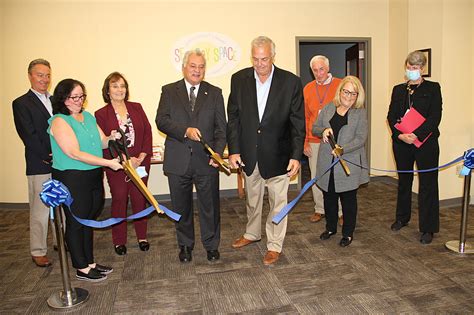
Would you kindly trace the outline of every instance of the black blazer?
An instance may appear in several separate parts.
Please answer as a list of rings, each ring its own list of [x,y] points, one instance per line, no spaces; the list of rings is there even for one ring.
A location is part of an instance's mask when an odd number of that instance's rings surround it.
[[[30,89],[27,93],[19,97],[12,102],[15,126],[17,131],[25,146],[26,171],[26,175],[34,175],[51,173],[51,148],[49,135],[47,132],[49,125],[48,120],[51,116],[39,98]]]
[[[441,119],[442,109],[442,102],[441,89],[439,83],[425,80],[423,82],[410,97],[413,101],[413,106],[426,120],[422,125],[413,132],[417,136],[420,141],[422,141],[431,133],[432,133],[431,137],[436,140],[440,135],[438,127]],[[407,83],[403,83],[395,86],[393,89],[387,118],[392,132],[392,140],[399,142],[403,142],[397,138],[402,133],[393,126],[404,116],[408,108],[408,96]]]
[[[229,154],[241,154],[241,158],[245,165],[244,170],[247,175],[251,175],[257,162],[261,176],[265,179],[285,174],[290,159],[300,160],[302,156],[305,136],[305,123],[302,87],[300,79],[290,72],[274,67],[273,77],[264,113],[260,123],[259,118],[256,91],[256,84],[253,68],[246,68],[234,74],[231,79],[231,91],[227,107],[228,115],[227,141],[228,141]]]
[[[167,135],[165,143],[164,172],[177,175],[184,175],[191,163],[197,174],[211,174],[219,170],[209,165],[210,156],[201,143],[188,139],[185,135],[187,127],[199,128],[203,138],[215,152],[222,156],[226,143],[226,121],[223,97],[221,89],[203,81],[200,84],[194,110],[192,112],[189,103],[189,98],[184,79],[164,86],[163,87],[155,121],[159,130]]]

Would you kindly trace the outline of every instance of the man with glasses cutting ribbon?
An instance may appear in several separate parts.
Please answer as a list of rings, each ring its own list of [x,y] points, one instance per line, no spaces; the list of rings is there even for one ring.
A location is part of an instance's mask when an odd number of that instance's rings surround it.
[[[164,172],[168,179],[173,210],[182,215],[181,220],[176,223],[177,240],[180,250],[178,259],[182,262],[190,262],[192,258],[192,253],[195,243],[193,216],[193,183],[196,188],[201,232],[201,240],[207,252],[207,259],[213,262],[221,257],[218,250],[220,239],[219,163],[216,161],[222,156],[226,143],[226,121],[223,97],[221,89],[203,81],[206,67],[206,60],[204,54],[198,49],[186,52],[183,59],[182,70],[184,78],[176,82],[163,86],[156,118],[156,123],[159,130],[167,135],[165,143]],[[204,142],[215,151],[216,159],[211,158],[209,151],[203,144]]]

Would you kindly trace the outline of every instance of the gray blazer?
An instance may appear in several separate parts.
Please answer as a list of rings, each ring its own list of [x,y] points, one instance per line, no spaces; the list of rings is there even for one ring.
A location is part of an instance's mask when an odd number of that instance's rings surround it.
[[[367,160],[365,148],[365,144],[368,132],[367,117],[366,109],[362,108],[356,109],[352,108],[347,112],[348,118],[348,124],[342,127],[338,136],[338,144],[342,146],[344,151],[343,154],[344,159],[353,163],[367,167]],[[356,189],[362,184],[369,182],[368,170],[347,162],[351,174],[347,177],[339,163],[334,166],[334,173],[335,191],[339,193]],[[317,121],[313,124],[312,131],[313,135],[321,137],[324,130],[331,127],[329,122],[335,113],[336,108],[332,102],[324,107],[319,114]],[[320,177],[327,168],[331,165],[333,156],[331,153],[332,149],[330,145],[321,141],[317,161],[316,172],[316,176]],[[328,192],[330,170],[315,183],[324,191]]]

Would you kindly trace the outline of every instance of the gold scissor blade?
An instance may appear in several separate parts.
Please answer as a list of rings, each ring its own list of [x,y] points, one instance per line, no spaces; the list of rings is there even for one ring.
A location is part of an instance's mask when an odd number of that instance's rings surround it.
[[[346,161],[345,161],[341,158],[339,161],[343,169],[347,176],[351,175],[350,174],[350,170],[348,166],[347,165]]]
[[[214,153],[215,154],[211,154],[211,156],[226,172],[230,174],[231,173],[230,169],[230,165],[219,156],[218,154]]]
[[[213,159],[222,167],[227,174],[231,174],[230,165],[219,156],[208,144],[204,142],[202,138],[201,137],[201,142],[208,151]]]
[[[142,193],[149,202],[156,210],[159,214],[163,214],[164,213],[159,207],[158,203],[152,194],[144,183],[139,176],[135,169],[132,165],[130,160],[128,160],[123,162],[122,161],[122,165],[124,170],[127,175]]]

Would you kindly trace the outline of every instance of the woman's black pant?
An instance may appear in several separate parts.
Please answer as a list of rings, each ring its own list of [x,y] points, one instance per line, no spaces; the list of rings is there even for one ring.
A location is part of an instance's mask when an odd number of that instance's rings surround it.
[[[428,232],[435,233],[439,232],[439,202],[438,179],[438,170],[424,173],[418,173],[419,181],[418,206],[419,220],[419,228],[420,232]],[[415,161],[418,169],[429,169],[438,167],[439,163],[439,147],[437,139],[429,138],[420,148],[398,141],[393,141],[393,151],[397,167],[397,170],[413,170]],[[405,223],[409,222],[411,217],[412,188],[413,178],[413,173],[399,173],[396,215],[396,220]]]
[[[73,267],[77,269],[82,269],[88,267],[88,265],[94,263],[93,250],[93,229],[79,223],[71,214],[71,209],[75,216],[84,219],[96,219],[102,210],[104,201],[103,174],[102,168],[98,168],[91,170],[68,170],[62,171],[53,169],[52,174],[52,178],[58,180],[64,184],[70,192],[72,198],[74,199],[70,209],[65,204],[63,206],[66,219],[66,228],[65,237],[71,257]]]
[[[334,177],[333,171],[331,170],[329,181],[328,192],[323,191],[324,203],[326,222],[326,230],[330,232],[337,232],[338,214],[338,201],[340,197],[342,207],[343,217],[343,222],[342,233],[343,237],[352,237],[356,226],[357,208],[357,189],[338,193],[335,192]]]

